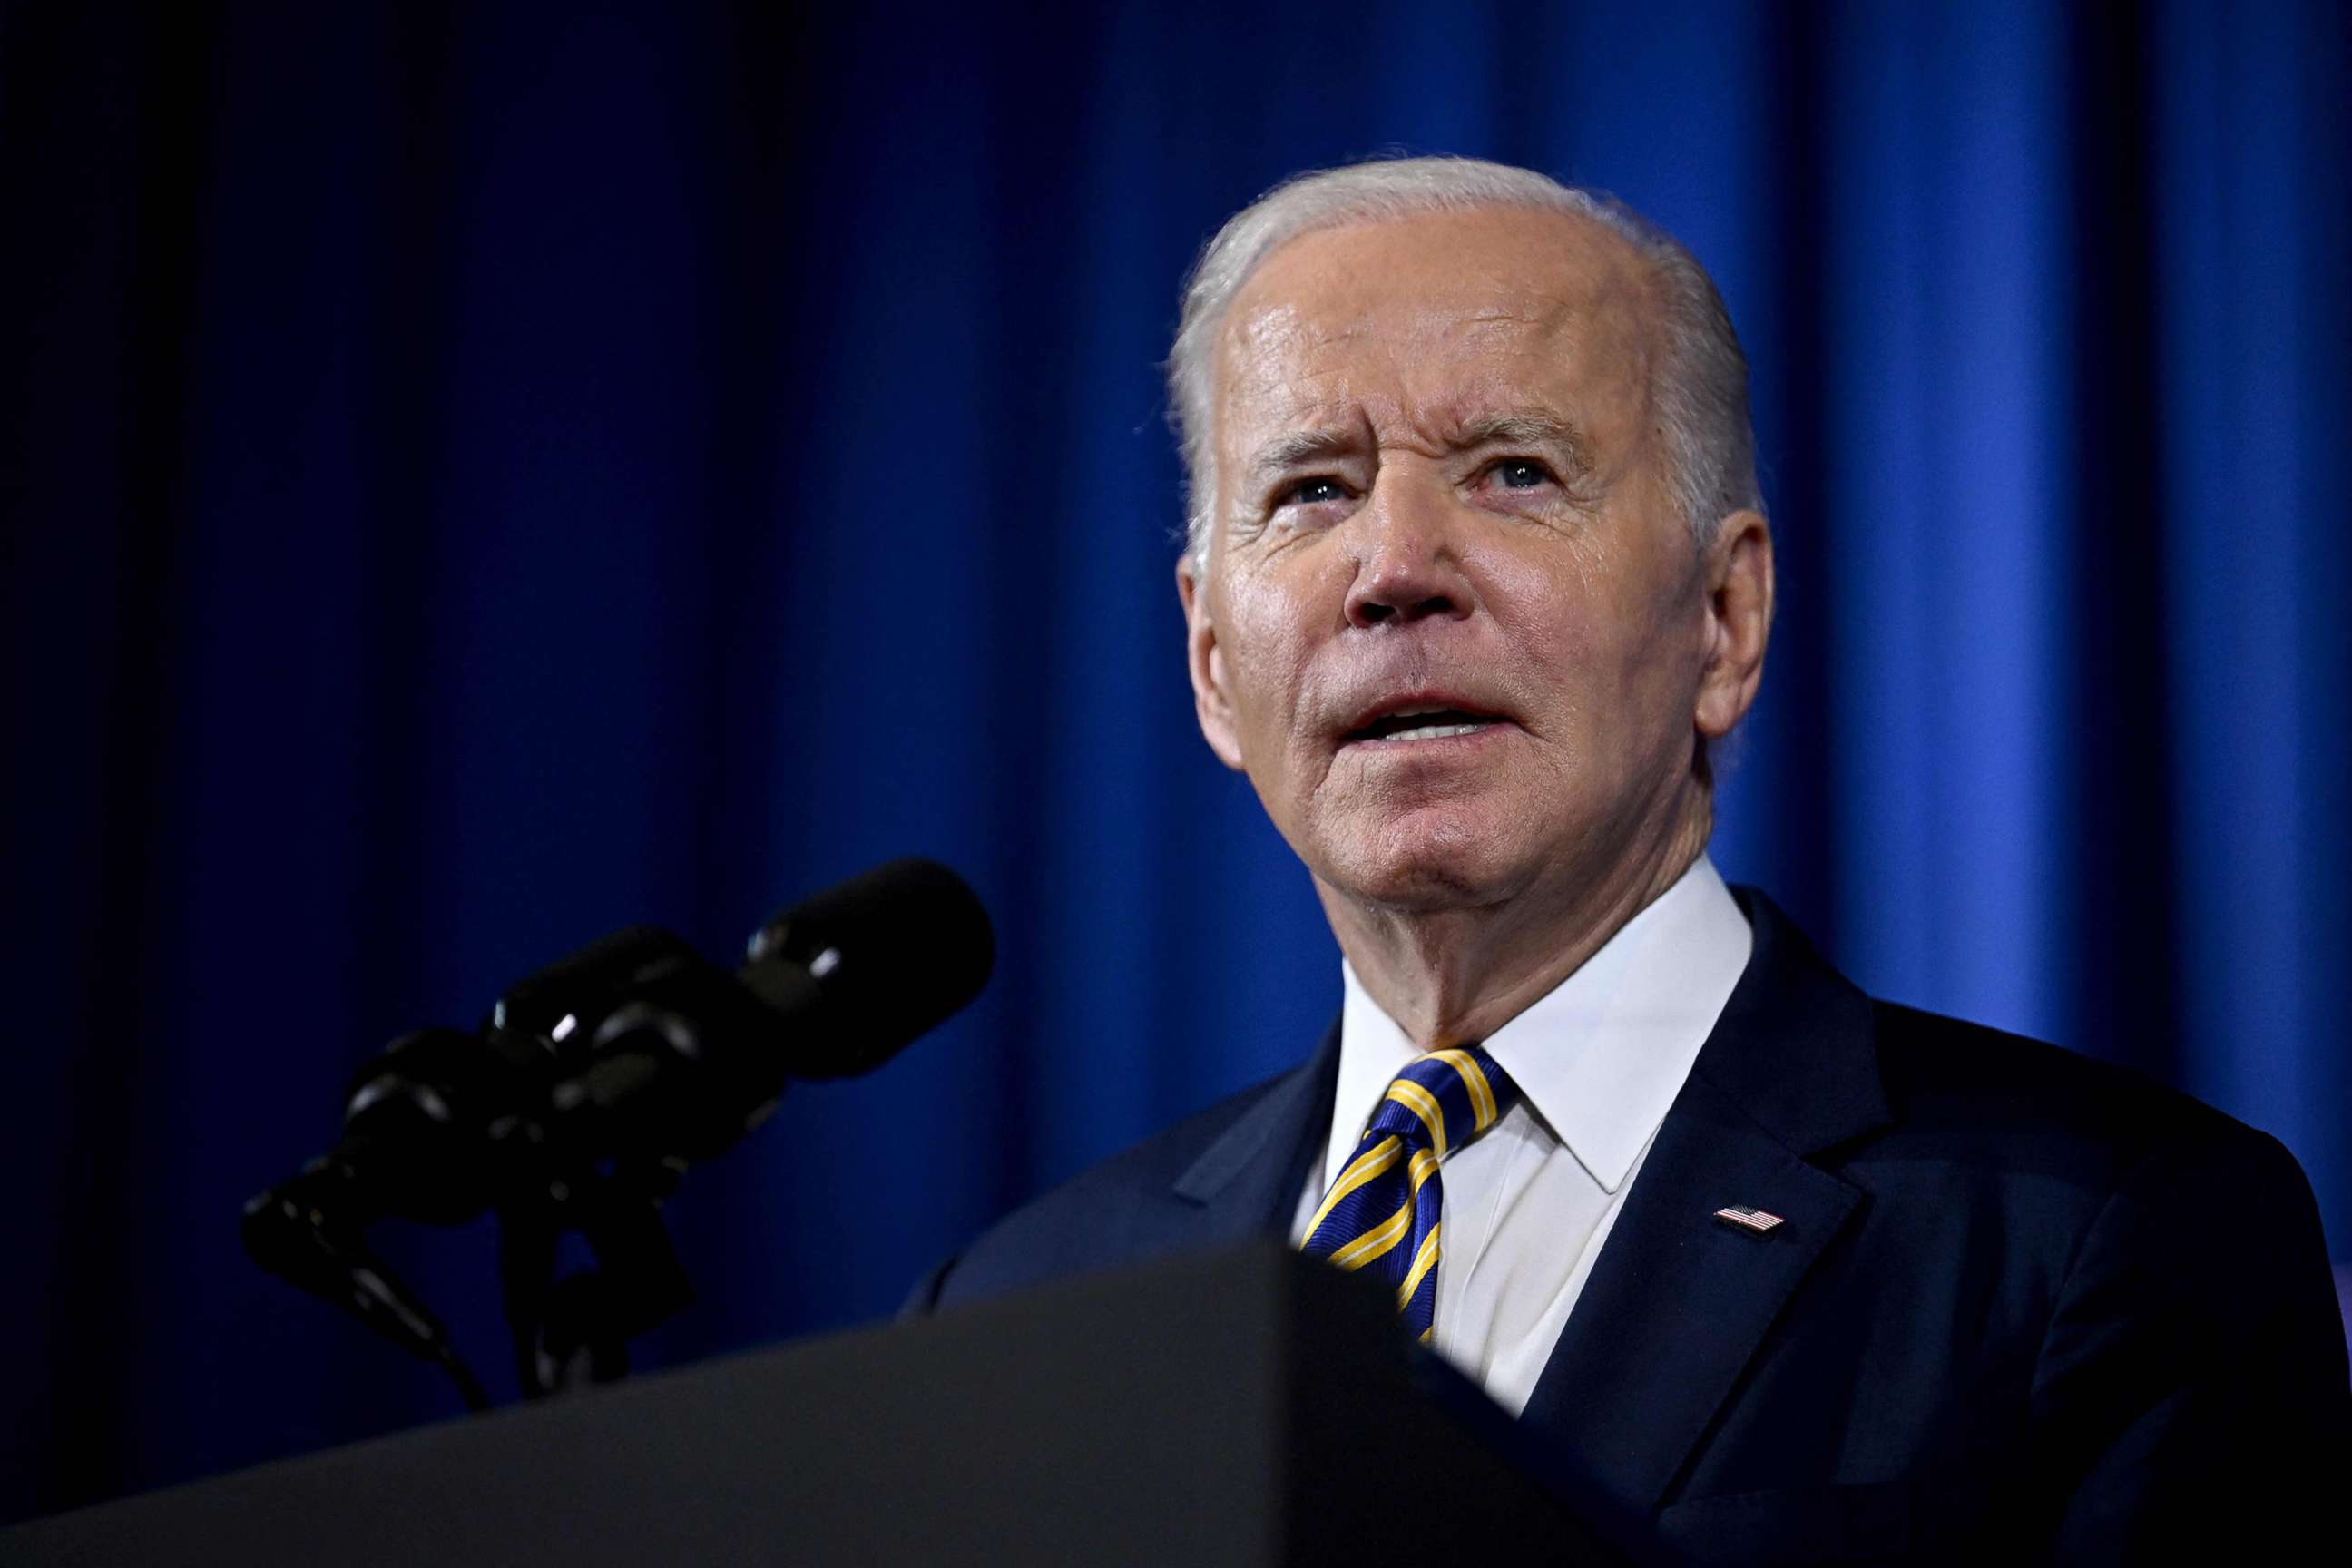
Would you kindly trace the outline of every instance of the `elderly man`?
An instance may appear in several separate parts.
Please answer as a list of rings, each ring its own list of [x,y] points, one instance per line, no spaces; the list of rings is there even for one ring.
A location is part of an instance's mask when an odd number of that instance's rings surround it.
[[[1761,894],[1728,890],[1709,861],[1710,747],[1738,725],[1758,691],[1773,607],[1772,543],[1754,474],[1743,356],[1717,292],[1687,252],[1622,208],[1527,172],[1455,159],[1371,163],[1294,180],[1234,218],[1205,251],[1188,290],[1170,380],[1192,481],[1191,540],[1177,570],[1199,725],[1307,865],[1345,958],[1341,1020],[1303,1068],[1202,1114],[1013,1215],[931,1279],[917,1304],[944,1304],[1068,1272],[1267,1231],[1393,1286],[1403,1324],[1683,1549],[1725,1561],[1885,1557],[1974,1550],[2110,1558],[2216,1530],[2240,1541],[2308,1512],[2304,1487],[2345,1422],[2347,1367],[2316,1215],[2302,1173],[2274,1142],[2160,1087],[2038,1044],[1870,1000],[1832,970]]]

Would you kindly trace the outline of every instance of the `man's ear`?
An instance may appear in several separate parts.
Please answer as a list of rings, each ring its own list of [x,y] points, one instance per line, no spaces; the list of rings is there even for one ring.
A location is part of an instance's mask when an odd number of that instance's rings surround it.
[[[1697,690],[1694,719],[1697,731],[1712,741],[1728,734],[1750,708],[1759,685],[1774,605],[1775,584],[1771,538],[1766,518],[1753,510],[1740,510],[1724,518],[1700,564],[1706,593],[1707,651]]]
[[[1177,562],[1177,587],[1187,622],[1187,667],[1195,697],[1198,723],[1211,749],[1226,766],[1240,771],[1244,765],[1227,681],[1227,666],[1205,593],[1198,580],[1195,558],[1189,551]]]

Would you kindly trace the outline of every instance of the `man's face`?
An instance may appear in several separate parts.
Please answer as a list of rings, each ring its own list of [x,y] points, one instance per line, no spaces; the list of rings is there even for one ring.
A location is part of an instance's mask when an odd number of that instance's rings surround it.
[[[1547,882],[1574,888],[1605,879],[1687,809],[1696,740],[1737,720],[1700,710],[1714,637],[1706,562],[1669,493],[1650,380],[1659,344],[1652,279],[1632,247],[1596,224],[1567,214],[1498,208],[1360,224],[1304,236],[1277,247],[1234,300],[1214,351],[1213,420],[1215,489],[1206,569],[1179,572],[1190,622],[1192,673],[1204,735],[1227,764],[1245,770],[1279,831],[1329,889],[1393,907],[1435,909],[1502,902]]]

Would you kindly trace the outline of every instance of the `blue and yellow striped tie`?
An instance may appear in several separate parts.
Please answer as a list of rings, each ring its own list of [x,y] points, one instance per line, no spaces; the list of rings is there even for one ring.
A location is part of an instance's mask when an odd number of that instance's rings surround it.
[[[1349,1270],[1368,1269],[1394,1286],[1399,1312],[1410,1331],[1425,1342],[1433,1332],[1440,1242],[1441,1163],[1449,1152],[1486,1131],[1508,1111],[1517,1096],[1517,1088],[1492,1058],[1475,1045],[1429,1051],[1396,1077],[1370,1119],[1355,1155],[1337,1178],[1308,1225],[1299,1249]]]

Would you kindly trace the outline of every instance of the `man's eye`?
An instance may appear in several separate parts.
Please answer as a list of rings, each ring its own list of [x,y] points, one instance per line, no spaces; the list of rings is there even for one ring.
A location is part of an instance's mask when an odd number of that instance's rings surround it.
[[[1529,459],[1507,459],[1496,465],[1492,471],[1495,481],[1500,488],[1517,489],[1531,489],[1551,482],[1552,476],[1541,463]]]
[[[1314,505],[1345,499],[1345,490],[1337,480],[1327,477],[1317,477],[1299,481],[1281,498],[1285,505]]]

